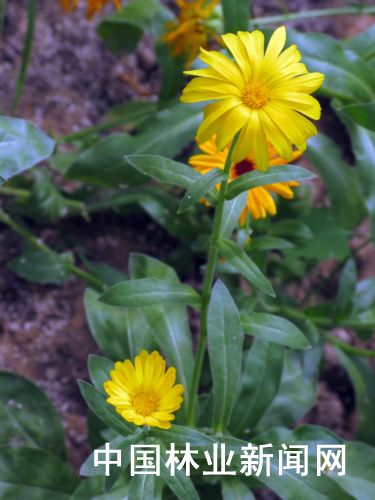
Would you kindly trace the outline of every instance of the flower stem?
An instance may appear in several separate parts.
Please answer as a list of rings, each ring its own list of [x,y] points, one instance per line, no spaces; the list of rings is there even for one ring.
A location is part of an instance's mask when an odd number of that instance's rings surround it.
[[[0,220],[23,238],[32,246],[41,252],[52,254],[56,253],[36,237],[23,226],[11,218],[7,213],[0,209]],[[72,264],[67,264],[71,273],[87,282],[89,284],[99,290],[104,290],[106,286],[105,282],[100,279],[96,276],[86,271],[71,263]]]
[[[340,15],[371,15],[375,14],[375,6],[355,5],[351,6],[346,6],[334,8],[308,10],[301,12],[291,13],[273,16],[267,16],[259,18],[254,18],[250,20],[250,26],[251,30],[255,26],[259,26],[283,23],[285,22],[318,17],[324,17]]]
[[[200,319],[200,334],[195,359],[191,391],[191,398],[189,402],[187,413],[187,421],[188,425],[194,425],[195,422],[197,398],[203,363],[206,344],[207,332],[207,319],[208,309],[218,254],[218,241],[220,237],[225,199],[228,180],[224,179],[221,183],[215,211],[212,234],[210,240],[205,278],[204,280],[202,294],[202,309]],[[231,158],[233,150],[238,139],[239,133],[237,133],[232,142],[224,167],[224,174],[228,175],[231,167]]]
[[[371,350],[363,348],[356,347],[346,343],[342,341],[336,337],[330,334],[326,334],[326,337],[329,342],[342,350],[351,354],[358,355],[364,357],[375,358],[375,350]]]
[[[36,14],[36,0],[28,0],[27,14],[28,18],[27,25],[27,29],[25,37],[22,58],[21,67],[18,74],[16,84],[15,92],[11,104],[12,112],[15,112],[20,98],[21,97],[25,81],[30,58],[32,47],[34,34]]]

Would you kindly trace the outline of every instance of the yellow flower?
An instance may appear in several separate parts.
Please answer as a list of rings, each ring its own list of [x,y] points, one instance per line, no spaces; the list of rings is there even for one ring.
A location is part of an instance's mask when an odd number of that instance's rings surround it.
[[[239,221],[241,225],[245,225],[249,212],[254,219],[264,218],[268,215],[275,215],[277,210],[275,202],[270,192],[275,193],[287,199],[292,199],[294,194],[291,188],[298,186],[298,182],[292,181],[288,182],[281,182],[254,188],[248,191],[245,205],[240,217]],[[203,175],[207,173],[214,168],[218,168],[223,170],[229,150],[229,146],[225,147],[223,151],[218,151],[216,144],[216,136],[213,136],[210,140],[198,146],[204,154],[200,154],[190,157],[189,164]],[[236,163],[232,163],[229,175],[229,182],[244,174],[259,168],[251,155]],[[273,146],[269,144],[270,167],[281,165],[287,163],[284,159],[279,156]],[[292,160],[296,159],[303,153],[297,150],[292,152]]]
[[[96,13],[101,11],[102,9],[110,0],[87,0],[87,6],[86,15],[88,19],[91,19]],[[73,11],[77,8],[79,0],[60,0],[60,3],[65,11],[65,12],[69,12]],[[113,4],[119,9],[121,8],[121,0],[112,0]]]
[[[218,101],[205,106],[204,119],[198,130],[199,143],[207,141],[216,133],[218,149],[223,150],[232,139],[237,132],[241,131],[233,153],[233,159],[236,163],[251,154],[254,158],[258,168],[267,171],[269,164],[269,154],[268,143],[272,144],[281,157],[290,162],[294,145],[301,151],[305,150],[307,138],[317,133],[316,127],[303,115],[316,120],[320,117],[321,109],[318,101],[309,94],[318,89],[325,78],[321,73],[308,73],[306,66],[300,62],[301,55],[296,46],[292,45],[283,51],[286,40],[286,27],[280,27],[272,35],[266,50],[264,50],[264,34],[258,31],[222,35],[222,40],[233,56],[234,61],[219,52],[201,49],[201,58],[209,67],[185,73],[195,76],[187,85],[181,98],[183,102]]]
[[[167,34],[163,36],[163,41],[169,45],[174,57],[183,56],[185,60],[186,67],[190,67],[195,58],[198,56],[200,47],[207,47],[210,37],[215,36],[215,32],[207,26],[204,22],[212,13],[219,0],[177,0],[177,4],[179,8],[179,13],[176,21],[171,21],[166,23]]]
[[[179,409],[183,400],[182,395],[184,388],[181,384],[174,385],[176,376],[176,369],[171,367],[166,370],[166,362],[156,350],[149,354],[144,350],[135,359],[134,365],[128,358],[123,362],[117,362],[110,374],[111,380],[104,383],[104,388],[109,396],[107,402],[115,406],[118,413],[126,420],[140,426],[145,425],[167,429],[171,427],[171,422],[176,417],[172,414]]]

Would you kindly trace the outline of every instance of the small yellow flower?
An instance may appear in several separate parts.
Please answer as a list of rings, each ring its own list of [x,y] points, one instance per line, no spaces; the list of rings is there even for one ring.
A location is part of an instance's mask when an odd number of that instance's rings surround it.
[[[154,351],[150,354],[144,350],[135,359],[134,365],[128,358],[123,362],[117,362],[110,374],[111,380],[104,383],[104,388],[109,396],[107,402],[115,406],[118,413],[126,420],[140,426],[145,425],[167,429],[171,427],[171,422],[176,417],[172,414],[180,408],[183,400],[182,395],[184,388],[181,384],[175,385],[176,373],[175,368],[171,367],[166,370],[166,362],[158,352]]]
[[[298,186],[298,182],[292,181],[272,184],[254,188],[248,191],[246,203],[239,220],[242,227],[246,222],[249,212],[254,219],[264,218],[268,215],[275,215],[277,211],[274,199],[270,193],[273,192],[287,199],[292,199],[294,194],[291,188]],[[190,157],[189,164],[203,175],[207,173],[214,168],[224,169],[227,156],[229,152],[229,145],[222,151],[217,151],[216,136],[214,136],[208,141],[198,146],[204,154],[200,154]],[[232,163],[229,176],[229,182],[248,172],[259,168],[251,155],[237,163]],[[287,163],[284,159],[279,156],[273,146],[269,144],[270,167],[281,165]],[[292,152],[292,161],[301,156],[302,152],[297,150]]]
[[[88,19],[91,19],[96,13],[101,11],[104,6],[111,0],[87,0],[87,6],[86,15]],[[75,10],[78,6],[79,0],[60,0],[60,3],[65,11],[66,12],[70,12]],[[121,0],[112,0],[113,4],[119,9],[121,8]]]
[[[269,152],[268,143],[272,144],[280,156],[288,161],[292,159],[293,145],[302,151],[306,148],[306,140],[317,133],[317,129],[305,116],[316,120],[320,118],[321,109],[318,101],[310,95],[321,86],[324,76],[320,73],[309,73],[305,65],[301,63],[301,55],[296,46],[292,45],[283,51],[286,40],[286,27],[280,27],[272,35],[266,50],[264,50],[264,34],[258,31],[222,35],[222,40],[233,56],[234,61],[219,52],[202,50],[200,57],[209,67],[185,72],[194,77],[185,88],[181,100],[185,102],[217,101],[206,106],[204,113],[204,119],[198,130],[199,143],[207,141],[216,133],[218,149],[223,150],[232,139],[236,133],[240,131],[240,135],[233,152],[233,161],[238,162],[252,154],[259,169],[267,171],[269,164]]]
[[[176,21],[170,21],[166,23],[167,34],[163,36],[163,41],[169,45],[174,57],[184,56],[186,68],[190,67],[195,58],[198,56],[200,47],[207,47],[210,38],[215,36],[215,32],[203,22],[210,17],[219,0],[177,0],[177,4],[179,8],[179,13]]]

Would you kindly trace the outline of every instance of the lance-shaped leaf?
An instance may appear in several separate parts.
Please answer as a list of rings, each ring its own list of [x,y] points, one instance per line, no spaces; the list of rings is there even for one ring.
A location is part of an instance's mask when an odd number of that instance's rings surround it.
[[[218,183],[222,181],[225,177],[224,173],[222,170],[215,168],[206,174],[201,176],[187,191],[179,206],[178,213],[181,213],[185,211],[200,200],[203,197]]]
[[[280,166],[272,167],[266,172],[258,170],[252,170],[254,171],[241,175],[228,185],[226,197],[229,201],[234,198],[244,191],[257,187],[281,182],[298,181],[303,181],[315,178],[315,174],[301,167],[294,165],[282,165]]]
[[[146,499],[150,499],[154,498],[155,477],[151,474],[136,474],[132,479],[130,485],[128,496],[127,495],[128,500],[138,500],[142,498]]]
[[[263,313],[254,313],[245,315],[241,315],[241,322],[245,334],[251,335],[263,340],[273,342],[296,349],[306,349],[310,347],[310,345],[307,339],[300,329],[296,327],[293,323],[281,317],[275,315]]]
[[[130,155],[125,157],[126,161],[140,172],[159,181],[181,187],[188,190],[195,182],[199,180],[201,176],[198,172],[184,164],[159,155]]]
[[[248,31],[248,21],[250,17],[250,7],[251,3],[247,0],[222,0],[221,4],[222,4],[224,23],[224,33],[236,33],[239,31]]]
[[[320,134],[310,139],[307,156],[317,169],[323,180],[326,186],[331,203],[332,210],[337,215],[344,226],[350,228],[354,228],[362,220],[366,213],[363,197],[360,190],[358,177],[355,170],[348,165],[343,159],[340,150],[334,141],[323,134]]]
[[[134,426],[126,421],[118,414],[113,406],[106,402],[107,397],[105,393],[101,391],[84,381],[80,380],[79,383],[80,390],[83,397],[89,407],[98,418],[109,427],[122,435],[126,436],[134,432]]]
[[[375,122],[374,118],[375,114],[375,102],[370,102],[366,103],[361,103],[351,104],[338,109],[339,113],[341,111],[348,114],[357,124],[370,130],[375,131]]]
[[[279,387],[282,373],[284,349],[280,345],[260,339],[256,339],[245,358],[242,376],[240,382],[240,391],[231,420],[230,429],[237,434],[245,428],[253,428],[257,423],[268,408],[277,394]]]
[[[157,305],[139,310],[126,310],[139,313],[142,317],[146,327],[142,328],[146,333],[146,341],[156,342],[168,360],[176,369],[177,381],[185,386],[183,411],[187,409],[190,392],[190,386],[192,378],[193,364],[193,354],[191,333],[189,327],[186,308],[184,306],[168,304],[169,305]],[[148,277],[160,279],[179,284],[179,279],[174,269],[162,262],[154,258],[141,254],[131,254],[129,260],[129,273],[132,279],[140,279]],[[139,336],[139,331],[142,331],[141,324],[138,329],[134,329],[134,334]],[[177,419],[179,419],[182,412],[177,413]]]
[[[249,489],[239,478],[228,476],[228,477],[221,479],[222,491],[223,500],[254,500],[254,496]]]
[[[174,475],[172,475],[170,469],[167,468],[166,463],[166,448],[162,443],[161,448],[161,461],[160,474],[162,478],[168,486],[178,499],[183,500],[199,500],[198,494],[191,479],[186,475],[185,471],[176,468]]]
[[[0,117],[0,180],[7,180],[47,158],[53,153],[55,142],[46,134],[31,123],[19,118]]]
[[[238,244],[231,240],[220,239],[218,243],[220,253],[228,259],[229,263],[235,267],[252,285],[259,289],[264,293],[271,296],[275,296],[272,286],[268,280],[263,274],[258,267]]]
[[[133,309],[125,309],[109,305],[98,301],[99,293],[91,289],[86,289],[84,296],[84,301],[85,311],[90,330],[93,337],[103,353],[114,361],[121,360],[128,358],[133,359],[143,349],[152,349],[155,345],[151,333],[151,329],[140,311]]]
[[[247,197],[247,193],[243,192],[233,200],[225,200],[223,214],[223,220],[221,230],[221,237],[226,239],[230,237],[233,231],[236,227],[241,214],[246,204]]]
[[[108,359],[104,357],[96,355],[89,355],[88,362],[88,368],[91,380],[95,387],[102,392],[104,383],[109,380],[110,375],[110,371],[114,369],[114,363]]]
[[[19,276],[31,282],[44,284],[48,283],[60,283],[64,281],[70,276],[73,260],[73,255],[69,252],[62,254],[58,254],[54,252],[47,252],[31,249],[27,249],[24,253],[12,260],[9,265],[10,269]]]
[[[100,296],[99,300],[109,305],[134,308],[148,307],[158,305],[190,305],[200,309],[201,301],[200,296],[194,289],[187,285],[153,278],[146,278],[144,279],[124,281],[111,287]]]
[[[213,387],[213,427],[219,430],[224,430],[227,426],[232,410],[236,395],[237,388],[241,370],[243,335],[238,309],[228,290],[221,281],[217,281],[213,289],[208,309],[207,328],[208,349]]]

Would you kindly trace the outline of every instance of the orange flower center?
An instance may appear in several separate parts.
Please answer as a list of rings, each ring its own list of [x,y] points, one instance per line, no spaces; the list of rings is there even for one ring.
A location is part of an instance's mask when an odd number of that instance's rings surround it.
[[[264,107],[268,103],[270,94],[269,88],[264,83],[255,81],[249,81],[245,86],[242,91],[241,98],[244,104],[253,109],[258,109]]]
[[[146,392],[142,392],[137,394],[133,398],[133,405],[137,413],[143,416],[149,416],[156,409],[157,403],[155,396],[153,394]]]
[[[237,163],[232,166],[232,178],[236,178],[246,173],[248,173],[254,170],[255,169],[255,165],[252,161],[248,159],[245,159]]]

